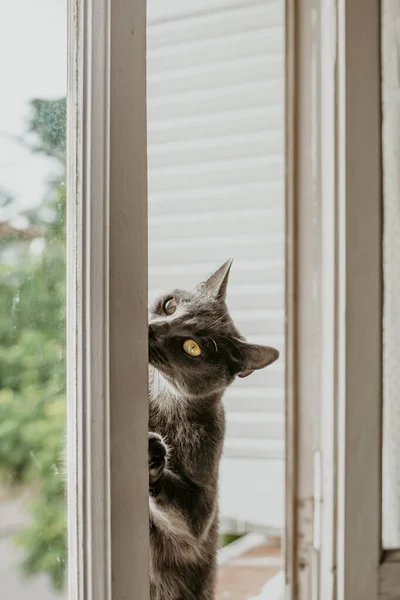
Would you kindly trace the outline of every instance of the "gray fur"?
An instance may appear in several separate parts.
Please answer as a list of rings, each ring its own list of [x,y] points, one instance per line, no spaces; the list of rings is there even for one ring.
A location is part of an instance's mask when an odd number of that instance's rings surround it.
[[[214,595],[218,541],[218,472],[225,431],[225,416],[221,400],[225,390],[237,376],[243,377],[274,362],[280,354],[272,348],[248,344],[237,330],[228,312],[225,301],[226,289],[232,260],[228,261],[207,280],[192,291],[176,290],[158,299],[151,308],[149,326],[149,495],[150,517],[150,600],[212,600]],[[194,339],[200,346],[202,353],[199,357],[188,356],[183,350],[184,339]],[[170,297],[177,300],[176,312],[168,317],[163,308]]]

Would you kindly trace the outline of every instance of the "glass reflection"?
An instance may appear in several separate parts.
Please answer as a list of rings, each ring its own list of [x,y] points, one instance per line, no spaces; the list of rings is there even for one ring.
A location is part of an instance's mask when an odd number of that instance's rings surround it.
[[[65,415],[65,142],[66,44],[66,0],[15,0],[0,5],[0,53],[2,57],[2,92],[0,104],[0,302],[0,597],[21,600],[49,600],[60,597],[59,592],[65,588],[66,538],[63,462]]]

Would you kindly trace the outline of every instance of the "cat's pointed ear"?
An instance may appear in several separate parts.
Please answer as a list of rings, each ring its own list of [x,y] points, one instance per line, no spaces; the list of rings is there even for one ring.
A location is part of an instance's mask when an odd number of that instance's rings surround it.
[[[262,369],[268,366],[274,362],[279,358],[279,351],[271,347],[261,345],[251,344],[241,340],[239,342],[239,346],[241,353],[241,361],[240,370],[237,375],[242,378],[250,375],[256,370]]]
[[[230,270],[232,265],[233,259],[229,259],[215,272],[204,282],[201,285],[202,288],[206,290],[214,296],[219,300],[224,301],[226,297],[226,293]]]

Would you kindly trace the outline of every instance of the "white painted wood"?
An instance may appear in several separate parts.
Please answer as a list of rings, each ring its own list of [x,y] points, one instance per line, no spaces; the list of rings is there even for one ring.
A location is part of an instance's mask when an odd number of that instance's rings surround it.
[[[336,193],[336,161],[337,157],[336,132],[336,93],[337,23],[336,0],[330,0],[321,3],[320,20],[320,43],[321,55],[319,88],[320,92],[320,154],[321,176],[321,383],[320,438],[319,447],[321,458],[321,487],[318,493],[322,496],[320,521],[318,525],[321,529],[321,547],[316,550],[320,573],[314,573],[317,581],[316,585],[321,599],[333,599],[335,595],[336,535],[336,476],[337,458],[336,453],[337,401],[337,339],[336,332],[337,300],[334,291],[336,287],[337,265]]]
[[[227,417],[227,424],[226,433],[228,437],[235,438],[240,438],[251,439],[253,436],[258,439],[275,440],[282,440],[284,433],[284,419],[282,414],[255,413],[244,411],[237,411],[233,412],[229,411]]]
[[[295,260],[296,256],[295,235],[296,226],[295,219],[296,195],[297,191],[295,180],[297,169],[296,163],[298,156],[296,150],[297,97],[296,93],[298,73],[296,57],[298,40],[296,32],[297,26],[295,3],[291,0],[285,0],[285,160],[286,164],[285,191],[285,312],[286,316],[285,337],[285,359],[286,363],[285,376],[285,505],[284,556],[284,596],[286,600],[292,600],[296,594],[297,582],[297,455],[298,448],[296,428],[296,367],[294,359],[296,351],[296,283]]]
[[[322,233],[321,344],[321,439],[323,484],[322,543],[319,564],[322,570],[315,580],[319,597],[352,600],[394,599],[400,597],[400,563],[398,551],[381,553],[381,422],[382,400],[381,346],[382,334],[382,241],[380,68],[380,5],[379,1],[357,2],[343,0],[338,3],[339,15],[336,23],[336,2],[323,3],[321,17],[322,60],[321,71],[321,229]],[[338,53],[336,57],[336,24],[338,29]],[[390,27],[396,27],[393,13],[390,19]],[[391,141],[393,128],[387,132]],[[392,59],[392,49],[386,55]]]
[[[398,273],[399,269],[398,234],[399,222],[398,204],[399,179],[397,166],[399,154],[398,136],[393,134],[399,121],[399,75],[398,71],[399,45],[399,3],[392,0],[384,0],[381,4],[381,53],[382,75],[382,150],[383,172],[383,288],[383,387],[382,442],[383,446],[382,469],[382,544],[384,548],[400,546],[399,537],[400,507],[398,488],[399,477],[398,436],[399,413],[398,406],[398,378],[397,359],[399,354],[396,334],[399,328],[398,311]],[[400,550],[384,552],[380,572],[380,599],[385,600],[393,600],[400,597]]]
[[[280,27],[271,27],[267,37],[262,29],[250,31],[243,30],[234,35],[225,35],[222,29],[220,37],[208,40],[207,46],[204,48],[204,39],[196,40],[191,39],[178,45],[165,46],[161,48],[149,48],[148,57],[148,67],[151,72],[155,70],[160,71],[175,70],[178,58],[180,68],[197,67],[207,61],[219,62],[245,58],[254,54],[269,54],[277,49],[281,41],[282,32]]]
[[[283,527],[284,385],[284,39],[284,1],[280,0],[238,2],[234,0],[166,3],[155,0],[148,9],[148,85],[149,197],[149,286],[151,298],[174,287],[192,287],[231,255],[235,258],[228,289],[228,305],[239,328],[249,340],[276,346],[283,357],[277,365],[235,383],[226,395],[227,437],[224,450],[221,515],[224,524],[235,516],[259,529]],[[256,473],[260,468],[265,480],[261,486],[245,473]],[[234,462],[247,481],[245,488],[235,469],[229,468]]]
[[[221,518],[221,526],[223,530],[227,529],[226,524],[235,521],[239,524],[233,530],[239,529],[240,533],[255,531],[265,532],[275,535],[279,535],[284,517],[284,503],[281,491],[284,487],[284,474],[281,466],[283,458],[282,447],[279,447],[279,453],[276,457],[255,459],[252,455],[245,457],[246,445],[235,455],[232,450],[222,462],[220,472],[220,489],[219,493]],[[248,505],[249,500],[253,511],[249,514]],[[264,518],[267,510],[269,518]],[[272,455],[271,448],[268,456]]]
[[[148,6],[148,20],[153,26],[159,24],[164,28],[169,26],[175,30],[178,26],[182,31],[181,35],[191,39],[192,35],[186,31],[186,24],[182,17],[193,19],[205,28],[199,31],[207,36],[220,35],[220,27],[221,21],[225,21],[225,9],[235,8],[238,24],[232,27],[233,31],[242,30],[242,22],[247,18],[256,29],[260,27],[259,15],[268,11],[268,20],[273,24],[282,24],[277,11],[280,7],[280,0],[252,0],[251,4],[248,0],[205,0],[195,9],[184,0],[170,0],[168,8],[162,0],[155,0]],[[249,5],[252,9],[249,17]]]
[[[285,456],[285,449],[283,440],[257,439],[252,439],[228,438],[225,443],[224,448],[224,457],[229,458],[241,458],[248,459],[246,466],[247,470],[245,472],[247,473],[257,468],[258,460],[265,459],[283,459]],[[247,513],[249,512],[245,502],[250,498],[247,490],[241,488],[243,493],[247,493],[244,499],[241,495],[241,501]],[[236,491],[239,479],[235,476],[233,470],[232,476]],[[278,493],[280,505],[283,506],[282,501],[282,492],[279,488]],[[267,481],[272,473],[264,472],[264,477]],[[273,488],[278,488],[278,483],[273,479]],[[278,466],[283,474],[281,462]],[[270,519],[270,510],[268,510],[268,519]],[[265,495],[263,495],[263,505],[265,502]],[[264,520],[260,522],[261,526],[265,521],[265,514]],[[256,497],[252,494],[251,498],[252,500]],[[250,482],[253,488],[255,486]],[[270,496],[267,500],[270,501]]]
[[[311,566],[313,543],[313,474],[314,450],[318,448],[319,438],[320,375],[321,355],[320,333],[321,327],[320,258],[321,248],[318,135],[319,131],[319,116],[316,92],[318,81],[318,14],[314,3],[288,0],[286,4],[286,164],[286,357],[286,499],[285,598],[312,599],[311,581],[312,571]]]
[[[385,549],[400,548],[400,381],[399,377],[400,345],[400,223],[399,208],[400,186],[399,166],[400,152],[400,136],[394,135],[400,126],[399,84],[400,86],[398,65],[400,50],[400,3],[396,0],[383,0],[382,5],[382,33],[381,37],[382,75],[382,137],[383,185],[383,275],[384,284],[383,297],[383,400],[382,431],[383,453],[382,490],[382,544]]]
[[[380,81],[380,2],[376,0],[340,0],[339,5],[338,34],[338,198],[337,216],[339,249],[337,289],[338,306],[337,323],[338,347],[338,518],[337,567],[337,595],[340,600],[375,600],[379,593],[381,487],[380,481],[381,461],[381,297],[382,293],[381,238]]]
[[[141,0],[103,0],[93,3],[88,0],[76,0],[69,2],[68,164],[68,245],[67,255],[68,327],[68,453],[68,591],[70,600],[117,600],[133,597],[144,600],[148,597],[148,576],[147,371],[147,246],[145,84],[145,2]]]

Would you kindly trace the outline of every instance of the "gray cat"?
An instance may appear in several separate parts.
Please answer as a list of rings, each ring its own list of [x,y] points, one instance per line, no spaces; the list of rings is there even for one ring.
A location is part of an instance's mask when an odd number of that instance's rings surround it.
[[[225,300],[228,277],[232,261],[228,261],[207,280],[192,291],[176,290],[158,299],[151,308],[149,327],[149,492],[150,518],[150,600],[210,600],[214,598],[218,541],[218,473],[225,428],[224,408],[221,401],[225,389],[238,377],[245,377],[277,360],[279,353],[273,348],[247,343],[237,330],[228,312]]]

